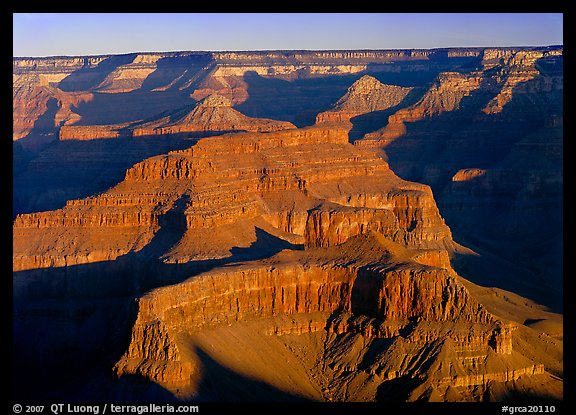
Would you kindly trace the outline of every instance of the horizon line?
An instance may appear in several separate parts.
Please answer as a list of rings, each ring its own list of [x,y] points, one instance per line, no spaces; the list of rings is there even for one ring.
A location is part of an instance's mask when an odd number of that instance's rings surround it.
[[[13,59],[37,59],[87,57],[121,56],[135,54],[152,54],[175,53],[228,53],[232,52],[239,53],[245,53],[286,52],[339,52],[354,51],[361,52],[384,51],[430,51],[452,49],[475,49],[479,50],[488,49],[504,49],[527,48],[539,49],[544,48],[563,48],[563,44],[552,44],[550,45],[521,45],[499,46],[452,46],[425,48],[363,48],[341,49],[251,49],[209,50],[174,50],[152,51],[140,51],[112,53],[102,53],[82,55],[78,54],[46,55],[13,56]]]

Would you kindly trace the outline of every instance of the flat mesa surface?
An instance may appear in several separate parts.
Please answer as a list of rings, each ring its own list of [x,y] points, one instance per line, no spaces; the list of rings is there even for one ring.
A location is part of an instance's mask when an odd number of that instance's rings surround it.
[[[422,50],[133,53],[125,55],[13,59],[13,209],[13,398],[23,402],[30,397],[68,401],[186,402],[460,402],[557,403],[563,400],[562,236],[563,47],[457,48]]]

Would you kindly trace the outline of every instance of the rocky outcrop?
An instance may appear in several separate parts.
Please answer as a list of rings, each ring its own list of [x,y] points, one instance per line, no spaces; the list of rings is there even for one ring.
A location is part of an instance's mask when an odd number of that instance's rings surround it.
[[[59,135],[59,140],[89,140],[113,138],[118,138],[122,136],[121,130],[121,126],[96,125],[88,126],[83,126],[67,125],[60,128]]]
[[[310,211],[307,219],[305,235],[307,246],[330,246],[345,242],[348,238],[371,231],[375,231],[402,245],[423,248],[445,247],[450,249],[452,245],[450,232],[434,206],[429,205],[430,195],[423,192],[413,190],[402,192],[393,191],[382,198],[385,202],[380,205],[388,208],[373,208],[362,206],[325,205]]]
[[[468,168],[466,169],[460,169],[452,178],[452,182],[460,182],[473,180],[486,174],[486,170],[477,168]]]
[[[505,79],[498,94],[491,100],[486,105],[482,110],[485,114],[494,114],[502,112],[504,106],[512,100],[513,96],[513,91],[520,85],[535,78],[540,72],[535,66],[536,62],[548,55],[545,51],[516,51],[513,53],[508,53],[503,56],[498,56],[501,54],[488,52],[483,59],[484,68],[488,69],[496,66],[494,60],[499,58],[499,76]],[[496,54],[496,58],[491,55]]]
[[[512,362],[507,370],[500,372],[485,368],[478,374],[478,366],[467,364],[467,360],[505,360],[512,352],[512,326],[503,323],[486,311],[459,283],[453,272],[417,264],[397,256],[398,251],[374,233],[348,241],[325,254],[326,248],[311,249],[287,260],[288,252],[260,262],[212,271],[190,279],[180,284],[151,291],[138,302],[138,318],[133,329],[130,346],[114,368],[117,375],[135,374],[152,380],[169,389],[193,387],[202,369],[188,350],[184,339],[225,326],[247,324],[252,321],[271,321],[274,327],[266,330],[268,336],[306,335],[312,333],[326,333],[325,354],[332,369],[323,376],[368,371],[382,384],[400,377],[419,378],[440,388],[483,385],[490,380],[502,381],[543,373],[542,365],[533,365],[527,368]],[[364,343],[388,338],[390,346],[374,357],[366,358],[364,369],[347,367],[345,362],[330,356],[330,346],[335,341],[332,335],[344,340],[348,336],[362,336]],[[427,365],[406,366],[396,353],[415,357],[424,352],[423,348],[435,344],[444,344],[443,348],[457,354],[443,363],[452,362],[459,367],[457,374],[425,369]],[[371,255],[354,259],[354,254],[363,246],[371,250]],[[379,264],[366,264],[378,253]],[[331,259],[327,262],[322,259],[327,253]],[[432,352],[431,361],[439,359]]]
[[[70,207],[55,211],[20,215],[14,220],[13,267],[14,271],[43,268],[68,266],[115,259],[133,250],[139,250],[149,242],[158,228],[157,213],[147,206],[136,206],[125,208],[115,206],[94,208],[82,206],[74,208]]]
[[[513,66],[533,66],[536,62],[538,60],[544,57],[561,56],[563,52],[563,48],[561,47],[547,48],[539,48],[530,50],[526,50],[522,48],[488,48],[482,51],[482,64],[485,69],[491,69],[500,65]]]
[[[156,223],[154,214],[146,209],[134,204],[138,209],[126,209],[124,210],[116,206],[111,209],[99,208],[98,210],[84,209],[75,209],[76,211],[71,214],[64,210],[47,213],[35,213],[19,216],[14,220],[14,229],[25,228],[30,228],[75,227],[87,227],[146,226],[150,226]],[[68,206],[79,206],[79,204],[71,204]]]
[[[406,135],[407,131],[406,124],[436,117],[444,113],[458,110],[463,99],[477,92],[494,95],[482,109],[483,114],[499,114],[512,99],[513,93],[523,93],[526,88],[531,88],[530,84],[525,83],[536,78],[540,73],[535,64],[540,60],[557,56],[561,51],[530,50],[512,49],[488,49],[484,51],[482,63],[483,71],[473,71],[466,74],[454,72],[446,72],[439,74],[435,82],[418,102],[407,108],[401,109],[388,118],[388,124],[383,128],[365,136],[365,141],[359,141],[357,145],[385,147],[399,137]],[[555,88],[553,79],[537,80],[541,85],[540,91],[549,91]]]
[[[519,48],[485,50],[480,69],[467,73],[449,75],[446,79],[460,80],[454,85],[443,90],[437,86],[445,75],[441,74],[437,82],[416,105],[400,110],[390,117],[386,126],[355,141],[354,145],[376,149],[390,164],[395,173],[404,178],[429,184],[432,188],[439,206],[457,239],[472,247],[488,247],[501,273],[487,281],[484,271],[479,271],[474,277],[488,285],[506,284],[502,288],[517,290],[526,283],[523,295],[532,295],[538,301],[559,304],[561,285],[560,257],[554,254],[560,251],[562,226],[556,218],[561,217],[562,205],[558,186],[561,182],[560,138],[563,132],[563,77],[561,48],[541,48],[530,50]],[[539,294],[545,292],[554,293],[556,300],[545,300]],[[545,281],[549,284],[547,290],[534,289]],[[465,268],[470,270],[478,266],[467,263]],[[432,99],[437,93],[446,97]],[[545,262],[549,265],[541,267],[535,264]]]
[[[220,95],[214,94],[206,97],[199,101],[189,113],[183,111],[179,113],[137,126],[132,131],[132,136],[161,135],[169,135],[181,133],[200,132],[215,132],[240,131],[263,132],[279,131],[284,129],[295,128],[294,124],[268,119],[249,118],[232,108],[232,101]]]
[[[369,75],[364,75],[350,86],[347,92],[341,99],[336,102],[331,110],[323,112],[317,115],[316,119],[316,123],[329,122],[345,122],[356,116],[375,111],[382,111],[400,104],[402,101],[413,88],[390,85],[383,84],[375,78]]]
[[[13,85],[13,140],[18,140],[24,137],[32,131],[37,121],[48,109],[48,103],[52,97],[50,90],[43,86],[39,85],[38,75],[23,75],[21,76],[14,76]],[[53,123],[41,127],[44,129],[50,130],[55,128]]]

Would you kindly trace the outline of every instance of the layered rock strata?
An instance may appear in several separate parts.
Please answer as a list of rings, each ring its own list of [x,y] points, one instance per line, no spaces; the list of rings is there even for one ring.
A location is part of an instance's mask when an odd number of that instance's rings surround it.
[[[506,237],[527,229],[555,240],[559,214],[543,222],[541,211],[554,211],[562,180],[557,160],[561,150],[562,115],[557,115],[563,80],[557,69],[561,48],[500,48],[409,51],[210,53],[133,54],[115,57],[14,59],[15,139],[34,133],[49,138],[60,128],[61,143],[88,149],[82,156],[90,162],[98,138],[171,135],[242,129],[268,133],[229,134],[197,141],[192,147],[146,159],[130,167],[119,184],[91,197],[68,200],[64,208],[16,216],[13,241],[17,327],[38,324],[37,342],[19,340],[30,353],[21,352],[20,362],[44,360],[52,351],[77,350],[75,339],[55,340],[45,320],[99,330],[124,347],[126,339],[97,319],[121,309],[119,297],[140,297],[128,347],[113,369],[123,382],[132,374],[161,385],[179,398],[197,399],[309,398],[315,400],[500,400],[523,390],[561,398],[562,350],[556,334],[548,335],[549,313],[526,313],[506,293],[493,301],[457,275],[450,262],[454,251],[461,252],[439,212],[429,186],[401,180],[369,147],[387,150],[383,154],[404,177],[429,180],[447,212],[465,219],[459,224],[475,230],[474,215],[484,209],[478,198],[488,193],[497,207],[507,202],[505,227],[495,221],[496,234],[512,259],[537,256],[548,240],[522,253],[531,236],[506,246]],[[411,87],[385,85],[368,75],[351,84],[361,74],[379,72],[382,80],[404,72],[441,73],[417,104],[406,103]],[[351,146],[348,120],[361,115],[390,111],[400,104],[406,106],[390,116],[387,127]],[[232,105],[246,113],[285,115],[286,108],[299,108],[312,120],[322,107],[315,128],[296,129],[287,122],[249,119],[233,109]],[[531,129],[541,118],[547,126],[518,141],[515,130]],[[309,107],[301,87],[320,100]],[[508,269],[483,268],[496,279]],[[141,102],[118,118],[115,109]],[[490,148],[490,159],[470,143]],[[326,107],[349,88],[331,112]],[[507,128],[493,131],[492,120]],[[125,325],[133,323],[125,306]],[[81,349],[73,355],[91,360]],[[320,76],[326,83],[305,83]],[[490,226],[475,233],[489,235]],[[536,227],[546,222],[549,232]],[[48,162],[40,157],[32,166]],[[108,295],[119,303],[111,307]]]
[[[404,178],[428,184],[433,188],[439,207],[458,239],[470,247],[483,251],[483,258],[498,264],[493,267],[499,276],[487,277],[484,266],[466,276],[476,281],[516,291],[554,307],[560,307],[561,279],[562,199],[560,190],[562,169],[563,91],[562,49],[522,50],[516,48],[507,50],[492,49],[484,51],[479,70],[458,74],[441,73],[435,83],[418,102],[391,115],[386,126],[355,141],[355,145],[376,149],[390,164],[395,173]],[[462,257],[467,264],[462,267],[470,271],[478,266],[471,257]],[[440,87],[446,81],[447,88]],[[545,285],[545,290],[536,289]]]
[[[427,186],[402,181],[391,172],[386,163],[372,153],[359,150],[349,144],[346,129],[310,128],[255,135],[247,133],[203,139],[189,149],[151,158],[135,165],[126,172],[125,180],[99,196],[69,202],[61,210],[16,216],[14,224],[14,271],[63,263],[55,257],[66,258],[66,263],[83,262],[89,253],[106,247],[110,259],[140,248],[154,233],[158,226],[158,218],[175,208],[175,202],[185,196],[185,205],[180,212],[186,225],[186,231],[171,253],[174,260],[185,254],[187,259],[230,256],[231,243],[213,246],[197,241],[202,229],[219,229],[246,221],[262,221],[276,233],[293,235],[307,241],[308,246],[342,243],[351,237],[374,229],[405,245],[431,249],[444,249],[452,245],[450,232],[439,215],[430,190]],[[54,246],[40,237],[44,234],[67,233],[66,246]],[[98,238],[92,236],[107,233],[112,236],[101,245]],[[240,243],[250,245],[252,235]],[[118,245],[113,235],[118,235]]]
[[[433,118],[447,112],[453,112],[461,109],[461,102],[472,95],[477,95],[484,99],[485,94],[492,97],[481,110],[485,114],[494,114],[501,113],[504,107],[512,100],[513,94],[523,94],[531,90],[538,89],[546,92],[560,87],[554,79],[537,79],[540,88],[526,83],[537,78],[540,73],[538,66],[539,62],[546,59],[555,59],[562,56],[562,50],[525,50],[511,49],[507,50],[487,49],[482,54],[481,70],[472,71],[468,73],[450,72],[444,72],[439,74],[436,80],[420,100],[411,106],[399,110],[388,118],[388,124],[381,129],[365,136],[365,141],[359,141],[358,145],[379,146],[386,146],[398,138],[407,134],[406,124]]]
[[[249,98],[258,93],[260,79],[283,80],[305,79],[338,75],[345,76],[370,73],[427,72],[440,72],[451,71],[484,61],[488,67],[501,59],[507,59],[521,52],[530,60],[535,54],[562,55],[558,48],[504,48],[494,49],[471,48],[452,49],[356,51],[278,51],[256,52],[190,52],[142,53],[78,57],[13,58],[13,94],[14,120],[13,139],[18,140],[33,132],[35,122],[47,123],[53,133],[57,133],[58,127],[80,122],[84,125],[108,125],[123,122],[135,122],[154,115],[153,110],[160,107],[168,111],[177,111],[190,93],[196,101],[215,93],[225,96],[235,105],[245,104],[246,114],[257,118],[259,112],[276,113],[273,109],[267,110],[259,104],[251,103]],[[320,92],[315,89],[303,102],[298,95],[291,95],[289,99],[311,110],[318,106],[307,102]],[[57,106],[55,113],[46,110],[45,102],[53,98]],[[325,91],[319,102],[327,102],[334,97],[330,92]],[[267,107],[275,102],[258,96]],[[338,83],[337,89],[343,88],[344,93],[349,86]],[[109,106],[112,111],[108,111],[100,106]],[[117,112],[121,109],[125,112],[121,117]],[[255,83],[249,78],[255,75]],[[39,100],[45,103],[34,105]]]
[[[332,377],[330,397],[337,400],[345,399],[348,388],[342,380],[345,376],[349,385],[370,374],[373,380],[367,387],[372,393],[397,378],[409,383],[411,378],[418,386],[412,390],[412,400],[431,393],[444,394],[448,388],[467,388],[486,384],[490,381],[501,382],[545,373],[543,366],[520,356],[513,349],[513,325],[503,322],[485,310],[458,281],[454,271],[419,264],[411,259],[414,252],[388,241],[381,234],[371,233],[349,239],[346,243],[328,248],[314,248],[301,253],[285,252],[267,260],[212,271],[192,278],[182,283],[152,291],[138,302],[138,317],[133,329],[130,347],[114,368],[118,376],[129,374],[142,376],[173,390],[178,389],[193,397],[204,369],[188,344],[203,332],[208,336],[222,327],[244,325],[260,320],[261,336],[324,336],[325,377]],[[354,367],[345,361],[341,350],[338,357],[332,355],[337,344],[351,337],[366,344],[387,342],[387,347],[380,346],[378,354],[364,357],[362,365]],[[428,362],[406,364],[428,354]],[[316,359],[315,351],[310,348],[308,359]],[[366,400],[358,394],[352,400]]]
[[[249,99],[249,86],[244,79],[248,73],[271,79],[283,79],[306,78],[331,75],[349,75],[371,70],[377,71],[396,71],[409,62],[426,69],[430,66],[450,67],[462,65],[462,60],[480,59],[482,49],[456,49],[451,50],[353,51],[288,51],[246,52],[187,52],[141,53],[79,57],[13,58],[13,94],[14,120],[13,139],[18,140],[30,133],[37,121],[47,122],[52,132],[56,133],[59,126],[80,122],[87,114],[88,121],[85,125],[106,125],[118,123],[118,115],[114,110],[124,110],[123,121],[134,122],[153,115],[149,111],[160,106],[167,110],[176,111],[182,104],[183,98],[178,91],[193,95],[193,99],[200,100],[214,93],[218,93],[232,100],[235,106]],[[84,102],[95,97],[94,106],[111,106],[113,112],[107,112],[95,107],[98,117],[85,110],[80,111],[78,103],[71,102],[79,93],[84,95]],[[55,115],[50,111],[46,111],[46,102],[53,97],[58,106],[55,119],[42,120]],[[140,108],[140,114],[134,112],[134,108],[126,108],[126,102],[130,102],[133,107]],[[153,104],[149,108],[143,100],[149,100]],[[127,99],[114,99],[115,94]]]
[[[139,310],[128,351],[115,367],[117,375],[136,374],[192,398],[203,371],[195,352],[187,346],[189,340],[226,326],[260,321],[268,335],[302,335],[327,336],[326,353],[342,339],[359,336],[369,342],[388,341],[392,342],[354,371],[360,377],[372,374],[380,385],[398,378],[418,380],[414,396],[453,387],[465,388],[487,379],[503,380],[544,373],[543,367],[514,353],[512,327],[487,312],[460,283],[449,262],[448,252],[455,246],[428,187],[398,179],[378,156],[349,144],[346,129],[313,128],[257,134],[243,133],[203,139],[191,148],[148,159],[127,170],[124,182],[97,196],[68,202],[62,210],[18,216],[14,224],[14,270],[20,270],[112,260],[132,252],[145,251],[168,225],[180,230],[179,239],[146,254],[168,263],[230,256],[235,247],[254,245],[260,227],[280,239],[301,241],[306,251],[285,251],[268,260],[215,269],[180,283],[149,292],[138,303]],[[417,357],[432,345],[438,349],[429,356],[430,362],[452,362],[454,369],[428,370],[428,364],[404,365],[386,355],[406,354]],[[334,356],[328,376],[334,376],[332,399],[349,400],[339,385],[347,364]],[[485,359],[494,363],[482,368],[465,362]],[[221,244],[227,232],[235,232],[236,238]],[[283,324],[284,317],[304,320],[300,323]],[[377,399],[358,395],[354,400]]]
[[[545,57],[552,56],[544,51],[519,51],[515,53],[503,54],[497,54],[499,57],[498,67],[494,62],[494,51],[485,51],[483,59],[483,64],[485,71],[494,68],[499,69],[498,76],[504,79],[503,85],[497,95],[488,102],[482,111],[487,114],[493,114],[502,112],[504,106],[512,100],[514,90],[522,84],[535,78],[540,73],[536,66],[536,62]]]

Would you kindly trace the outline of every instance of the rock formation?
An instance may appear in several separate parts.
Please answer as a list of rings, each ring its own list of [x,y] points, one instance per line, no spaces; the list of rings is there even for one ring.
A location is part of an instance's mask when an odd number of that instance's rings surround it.
[[[388,124],[380,130],[366,135],[363,140],[358,142],[358,145],[379,146],[384,147],[398,138],[406,134],[406,123],[411,123],[437,116],[443,113],[458,110],[462,99],[466,97],[479,88],[483,78],[480,73],[472,73],[468,75],[464,75],[456,72],[446,72],[439,75],[436,81],[419,101],[413,105],[399,110],[388,118]]]
[[[211,229],[261,217],[279,231],[305,238],[306,233],[313,235],[306,244],[312,246],[343,242],[350,237],[373,229],[407,245],[442,249],[451,244],[450,232],[439,215],[429,188],[413,183],[403,182],[392,173],[385,162],[372,153],[358,150],[349,144],[345,129],[310,128],[257,135],[246,133],[201,140],[188,150],[176,151],[138,163],[126,172],[125,180],[97,197],[69,201],[64,208],[57,211],[18,215],[14,223],[14,270],[83,263],[91,256],[98,260],[109,260],[141,248],[152,236],[158,225],[158,218],[172,208],[175,201],[185,195],[189,200],[183,212],[188,230],[173,252],[187,252],[187,259],[207,258],[210,251],[216,257],[228,256],[231,247],[214,238],[214,246],[203,238],[199,244],[199,229]],[[65,246],[46,244],[51,239],[39,237],[44,232],[51,234],[66,233]],[[110,235],[99,242],[94,235]],[[104,259],[95,252],[108,252]],[[30,244],[31,237],[41,245]]]
[[[322,375],[330,379],[330,400],[376,400],[377,389],[397,378],[416,383],[408,400],[432,394],[443,396],[448,388],[485,387],[485,378],[501,381],[546,374],[543,365],[514,353],[511,326],[489,313],[460,285],[449,261],[449,253],[457,248],[437,209],[429,187],[400,180],[378,156],[348,144],[347,129],[313,127],[264,134],[244,133],[202,139],[190,148],[145,160],[129,169],[123,182],[101,195],[71,202],[59,211],[19,215],[14,222],[14,271],[115,260],[134,252],[144,252],[171,222],[181,221],[180,239],[146,254],[169,264],[230,257],[235,248],[255,244],[254,233],[234,231],[240,226],[265,230],[280,239],[304,244],[305,251],[286,251],[269,259],[233,267],[219,268],[183,282],[153,291],[141,299],[130,346],[115,368],[117,375],[131,374],[146,378],[184,398],[204,398],[197,387],[203,376],[199,355],[188,349],[188,338],[201,337],[230,324],[241,326],[256,321],[266,333],[326,336],[327,354],[340,339],[352,336],[367,342],[391,341],[390,346],[379,348],[380,354],[353,370],[360,379],[369,374],[376,377],[370,388],[355,396],[342,383],[343,358],[329,358],[331,369]],[[433,343],[439,349],[428,357],[428,364],[403,366],[398,359],[383,358],[389,354],[420,355]],[[481,370],[466,363],[469,359],[493,361]],[[300,381],[318,390],[318,383],[309,377]],[[298,319],[301,323],[280,324],[283,318]],[[271,383],[283,390],[282,380]],[[233,241],[225,235],[236,232]],[[439,369],[453,363],[453,369]]]
[[[563,359],[562,320],[553,298],[561,239],[562,157],[562,48],[477,48],[375,51],[170,52],[87,57],[14,59],[14,210],[13,233],[15,389],[22,399],[28,394],[64,400],[101,399],[132,401],[188,400],[193,401],[512,401],[526,395],[562,400]],[[550,306],[550,310],[517,293]]]
[[[485,114],[492,114],[501,112],[506,104],[512,100],[513,91],[518,85],[534,79],[540,72],[536,69],[535,65],[537,61],[547,55],[544,51],[520,51],[512,53],[500,58],[500,64],[496,66],[493,55],[490,51],[485,51],[483,60],[484,68],[489,69],[495,68],[499,69],[498,76],[502,77],[505,81],[499,92],[482,110]]]
[[[271,378],[267,371],[255,376],[288,393],[306,395],[315,400],[355,400],[395,399],[394,395],[378,394],[398,379],[412,385],[407,396],[408,400],[428,399],[435,400],[446,396],[451,388],[470,400],[473,388],[488,388],[489,382],[503,382],[534,377],[548,383],[544,365],[533,362],[513,350],[513,333],[516,325],[504,322],[492,315],[469,294],[453,271],[419,264],[412,259],[413,251],[398,246],[376,233],[369,232],[337,246],[311,249],[300,253],[283,252],[268,260],[211,271],[176,285],[154,290],[138,301],[138,317],[133,329],[130,346],[115,367],[116,375],[134,374],[148,378],[172,390],[178,389],[183,398],[203,398],[195,385],[200,384],[205,369],[201,353],[195,351],[218,339],[219,332],[229,327],[249,327],[258,336],[252,346],[267,344],[267,337],[281,336],[289,346],[297,337],[302,353],[296,359],[323,362],[295,385],[285,376]],[[301,339],[322,338],[320,351]],[[204,353],[218,353],[222,350],[212,349]],[[242,338],[243,334],[235,334],[234,339]],[[237,355],[229,347],[228,354]]]
[[[347,92],[334,106],[331,110],[323,112],[317,115],[316,119],[316,123],[329,122],[345,122],[356,116],[376,111],[382,111],[400,104],[405,97],[413,89],[391,85],[387,85],[383,84],[373,77],[368,75],[364,75],[348,88]]]
[[[434,83],[419,101],[410,107],[401,109],[389,117],[387,125],[379,131],[367,135],[361,145],[381,145],[385,146],[391,141],[406,134],[406,122],[411,123],[437,116],[445,112],[452,112],[460,109],[461,101],[480,89],[495,96],[481,109],[484,114],[493,114],[501,112],[504,106],[512,100],[512,92],[522,93],[526,86],[522,84],[535,78],[540,72],[536,66],[537,62],[544,59],[556,58],[558,54],[557,50],[550,51],[538,50],[525,51],[521,50],[508,50],[502,55],[492,50],[485,50],[483,56],[481,71],[473,71],[466,74],[455,72],[446,72],[439,74]],[[549,90],[560,87],[553,78],[545,81],[539,80],[544,83],[543,88],[531,88]]]
[[[189,113],[177,114],[139,125],[132,132],[133,136],[152,135],[161,135],[194,132],[206,132],[211,131],[215,132],[238,131],[264,132],[277,131],[295,127],[292,123],[265,119],[250,118],[232,108],[232,102],[223,96],[212,94],[199,101]]]
[[[110,125],[96,125],[84,126],[68,125],[61,127],[59,136],[60,140],[86,140],[108,138],[150,136],[172,136],[177,134],[194,133],[207,133],[241,131],[249,131],[258,132],[275,131],[296,127],[290,123],[266,119],[257,119],[248,117],[233,109],[230,100],[214,93],[198,102],[192,109],[186,108],[174,112],[168,115],[159,117],[151,121]]]

